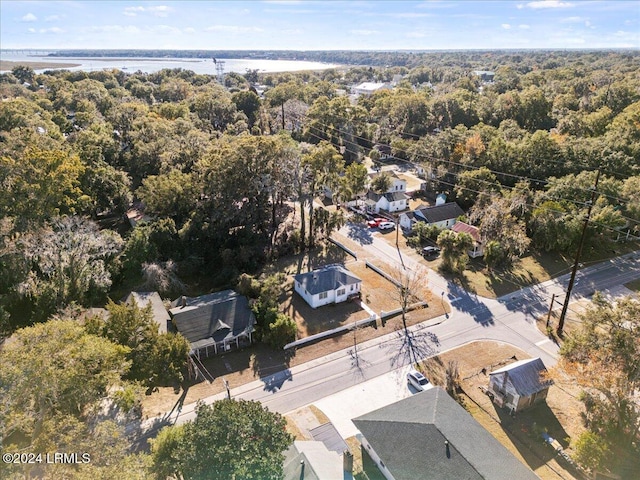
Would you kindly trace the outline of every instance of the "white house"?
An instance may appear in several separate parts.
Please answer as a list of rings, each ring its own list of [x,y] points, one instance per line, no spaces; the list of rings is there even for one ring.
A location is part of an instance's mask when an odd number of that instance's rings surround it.
[[[459,221],[452,226],[451,230],[457,233],[466,233],[470,235],[473,239],[474,243],[472,249],[467,251],[468,255],[472,258],[483,256],[484,252],[484,243],[481,238],[479,228]]]
[[[454,202],[450,202],[441,205],[433,206],[426,206],[400,215],[399,224],[404,230],[411,231],[414,225],[418,222],[424,222],[430,225],[434,225],[440,228],[451,228],[455,224],[458,217],[464,215],[464,211],[460,208],[458,204]]]
[[[366,196],[365,205],[366,210],[373,213],[378,213],[382,210],[389,212],[395,212],[403,210],[407,208],[407,203],[408,197],[403,191],[393,192],[388,192],[383,194],[379,194],[372,191],[369,191]]]
[[[398,176],[395,172],[391,171],[383,171],[381,172],[374,172],[368,174],[370,184],[376,178],[382,175],[388,175],[391,181],[389,188],[386,192],[406,192],[407,186],[407,180]]]
[[[489,391],[493,395],[495,403],[516,412],[533,405],[534,403],[545,400],[552,380],[542,378],[542,373],[548,371],[540,358],[534,358],[517,361],[495,371],[489,373]]]
[[[352,87],[352,93],[356,95],[363,95],[368,96],[372,95],[377,92],[383,90],[390,90],[391,86],[387,83],[364,82],[356,86]]]
[[[361,289],[362,280],[341,265],[330,265],[308,272],[294,276],[294,289],[313,309],[327,304],[344,302],[351,297],[360,293]]]

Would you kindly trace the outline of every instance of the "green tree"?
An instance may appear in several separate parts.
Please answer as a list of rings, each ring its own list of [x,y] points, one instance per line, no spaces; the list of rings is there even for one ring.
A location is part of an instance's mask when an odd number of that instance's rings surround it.
[[[11,73],[22,83],[28,83],[33,84],[35,76],[35,72],[31,67],[23,65],[17,65],[11,69]]]
[[[190,346],[187,340],[179,334],[167,333],[159,333],[157,324],[154,320],[151,304],[144,308],[140,308],[135,302],[119,304],[110,301],[106,306],[108,313],[107,318],[95,317],[88,320],[86,326],[89,333],[99,335],[128,349],[127,359],[131,365],[130,369],[125,378],[142,382],[146,387],[168,384],[179,383],[183,381],[182,371],[186,364],[187,357]]]
[[[459,174],[455,189],[456,197],[457,202],[464,208],[472,206],[477,200],[479,195],[489,196],[500,190],[500,185],[497,181],[497,177],[485,166],[475,170],[467,170]]]
[[[582,466],[592,471],[596,471],[607,463],[607,458],[610,454],[608,442],[596,433],[589,431],[585,431],[577,438],[573,445],[575,452],[575,460]]]
[[[23,220],[30,219],[42,221],[57,215],[74,213],[79,204],[82,194],[79,187],[84,168],[76,155],[70,155],[62,151],[49,151],[31,147],[26,150],[19,158],[0,157],[0,181],[4,186],[0,192],[0,215],[5,216],[14,216]]]
[[[163,217],[172,217],[177,225],[181,226],[195,208],[198,200],[200,188],[194,175],[188,174],[177,169],[173,169],[166,174],[154,175],[149,176],[144,179],[140,188],[136,191],[137,196],[145,203],[145,212]]]
[[[351,200],[365,193],[368,176],[367,168],[363,165],[358,163],[351,163],[345,170],[345,174],[340,181],[342,190],[344,192],[345,199]]]
[[[174,470],[186,480],[204,479],[237,480],[241,479],[274,480],[282,478],[283,472],[284,451],[292,443],[293,437],[285,431],[286,422],[280,414],[270,412],[258,402],[252,401],[224,399],[211,405],[201,403],[196,407],[197,418],[192,422],[183,426],[184,432],[166,434],[154,443],[154,468],[162,473]],[[169,459],[176,459],[176,465],[170,465]]]
[[[30,270],[28,278],[21,287],[22,295],[33,299],[34,303],[39,305],[42,313],[53,313],[45,307],[59,309],[73,302],[83,303],[106,292],[112,284],[111,276],[107,266],[121,249],[122,241],[118,234],[109,230],[99,231],[96,223],[78,217],[61,217],[53,220],[50,225],[24,239],[23,254]]]
[[[442,250],[441,254],[442,262],[440,267],[442,270],[460,274],[463,272],[468,261],[468,256],[467,251],[473,247],[473,239],[469,234],[463,233],[457,233],[450,230],[444,230],[438,235],[437,243]]]
[[[390,189],[392,184],[392,180],[391,175],[386,172],[382,172],[374,177],[371,183],[371,188],[374,192],[379,193],[386,193]]]
[[[256,93],[250,90],[235,92],[232,96],[232,101],[236,106],[237,110],[242,112],[247,116],[249,130],[251,129],[257,121],[259,112],[261,107],[261,103],[260,99]]]
[[[308,244],[311,248],[315,243],[315,234],[316,228],[314,224],[314,219],[315,208],[313,204],[314,197],[320,193],[322,187],[325,186],[333,190],[335,189],[338,183],[339,176],[344,167],[343,159],[329,142],[323,141],[312,148],[310,152],[302,156],[302,166],[307,173],[308,196],[305,200],[309,210],[309,231]]]
[[[297,333],[297,326],[295,321],[287,315],[283,313],[278,313],[276,316],[274,321],[269,325],[265,340],[271,346],[275,349],[282,349],[286,344],[295,340]]]
[[[594,296],[593,305],[581,316],[582,324],[576,332],[569,335],[561,348],[560,368],[563,374],[554,375],[554,380],[563,381],[564,373],[583,389],[580,399],[584,403],[586,412],[584,417],[588,430],[597,436],[595,443],[602,450],[620,448],[630,453],[634,451],[640,428],[640,407],[635,399],[640,386],[640,303],[630,298],[619,300],[615,305],[607,302],[598,294]],[[594,438],[585,438],[585,450],[593,450]],[[615,458],[607,457],[607,464],[615,464]]]
[[[126,359],[128,349],[98,336],[90,334],[78,323],[68,320],[53,320],[18,330],[0,352],[0,391],[4,406],[0,411],[0,438],[5,445],[21,438],[29,444],[34,443],[42,431],[45,423],[58,414],[81,418],[89,413],[88,409],[98,406],[98,402],[109,395],[110,388],[121,383],[120,378],[127,373],[129,365]]]

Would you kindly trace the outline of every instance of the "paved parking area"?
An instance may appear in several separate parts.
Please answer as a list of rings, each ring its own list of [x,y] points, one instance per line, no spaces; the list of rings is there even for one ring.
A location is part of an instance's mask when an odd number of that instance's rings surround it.
[[[407,385],[406,375],[411,366],[401,368],[367,381],[315,402],[314,405],[328,417],[343,438],[347,438],[356,435],[358,431],[351,419],[396,402],[413,394],[415,390]]]

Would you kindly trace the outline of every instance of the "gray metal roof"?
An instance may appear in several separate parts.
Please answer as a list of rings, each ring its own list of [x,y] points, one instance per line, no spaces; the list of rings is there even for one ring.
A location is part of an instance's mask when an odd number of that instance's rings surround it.
[[[349,449],[347,445],[335,427],[331,422],[329,422],[309,430],[309,432],[314,439],[314,440],[322,442],[326,446],[328,450],[341,454]]]
[[[429,223],[435,223],[451,219],[455,219],[464,214],[464,212],[456,202],[450,202],[442,205],[423,208],[415,211],[416,219],[423,218]]]
[[[341,265],[329,265],[313,271],[296,275],[294,278],[309,294],[314,295],[323,292],[332,291],[342,286],[354,284],[361,282],[362,280]]]
[[[231,340],[248,331],[252,331],[255,323],[255,317],[249,306],[247,298],[232,290],[224,291],[193,298],[181,297],[172,302],[173,307],[169,312],[179,332],[188,339],[193,350],[227,340]]]
[[[391,192],[388,192],[383,195],[389,202],[398,201],[404,199],[409,199],[408,194],[407,196],[405,192],[399,191],[395,191]]]
[[[396,480],[434,480],[449,479],[488,480],[537,480],[537,476],[516,458],[460,406],[441,387],[435,387],[354,419],[354,423],[384,463]]]
[[[130,304],[134,299],[138,308],[146,308],[150,303],[152,308],[153,320],[158,324],[159,332],[162,333],[166,333],[171,319],[169,314],[158,292],[131,292],[126,299],[126,303]]]
[[[313,441],[294,441],[293,445],[284,453],[285,457],[283,472],[283,480],[343,480],[343,463],[341,455],[330,451],[321,442]]]
[[[517,393],[521,396],[530,396],[549,387],[553,382],[550,380],[541,380],[540,374],[547,370],[544,364],[540,358],[534,358],[517,361],[488,374],[491,376],[497,376],[505,374],[513,386]]]

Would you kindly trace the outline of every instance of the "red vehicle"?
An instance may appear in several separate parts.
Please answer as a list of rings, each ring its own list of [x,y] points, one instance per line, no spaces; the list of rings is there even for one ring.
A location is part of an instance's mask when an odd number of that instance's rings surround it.
[[[386,220],[385,218],[381,218],[377,217],[372,220],[367,221],[367,226],[368,224],[369,228],[377,228],[381,222],[386,222]]]

